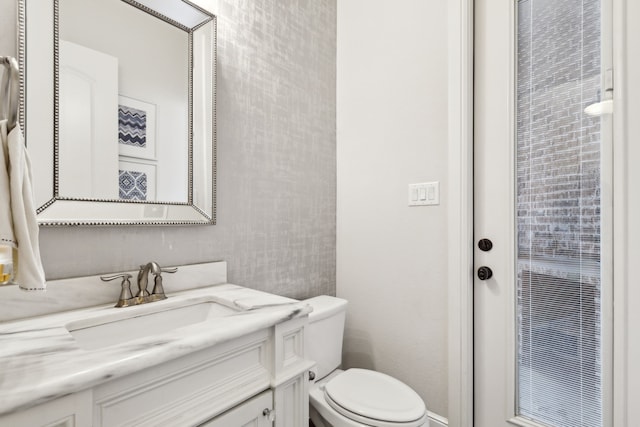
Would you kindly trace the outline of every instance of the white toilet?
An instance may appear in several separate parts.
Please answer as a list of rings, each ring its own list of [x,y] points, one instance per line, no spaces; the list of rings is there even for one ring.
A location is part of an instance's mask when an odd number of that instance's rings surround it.
[[[349,369],[345,371],[337,369],[341,364],[343,335],[347,301],[342,299],[328,296],[318,296],[304,301],[313,307],[313,312],[309,316],[309,325],[307,333],[307,357],[317,362],[315,383],[310,386],[310,417],[315,427],[429,427],[425,404],[415,391],[400,381],[383,373],[362,369]]]

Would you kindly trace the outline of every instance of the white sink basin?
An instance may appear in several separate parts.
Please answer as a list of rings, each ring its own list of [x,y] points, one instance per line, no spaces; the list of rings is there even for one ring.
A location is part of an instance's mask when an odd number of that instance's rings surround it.
[[[81,348],[91,350],[107,347],[166,332],[175,329],[203,322],[216,317],[222,317],[238,312],[238,310],[210,301],[171,307],[162,307],[152,312],[153,306],[143,306],[117,309],[115,313],[95,318],[77,321],[65,326]]]

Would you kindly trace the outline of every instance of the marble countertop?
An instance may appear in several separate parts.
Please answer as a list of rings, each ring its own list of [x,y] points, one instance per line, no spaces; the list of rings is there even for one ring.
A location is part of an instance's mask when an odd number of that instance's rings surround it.
[[[235,338],[272,326],[292,318],[305,315],[312,309],[303,302],[230,284],[223,284],[170,294],[168,299],[138,306],[115,309],[112,304],[93,307],[15,321],[0,323],[0,415],[34,406],[106,382]],[[83,323],[109,315],[123,316],[158,311],[178,305],[187,305],[212,301],[239,311],[227,315],[123,343],[92,350],[82,349],[65,326],[74,322]]]

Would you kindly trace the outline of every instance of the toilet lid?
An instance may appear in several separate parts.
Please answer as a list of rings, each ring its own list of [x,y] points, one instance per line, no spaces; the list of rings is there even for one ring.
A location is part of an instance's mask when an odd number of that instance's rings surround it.
[[[384,422],[380,425],[386,425],[390,423],[408,423],[424,420],[426,409],[424,403],[414,390],[400,381],[383,373],[362,369],[348,369],[328,382],[325,386],[325,394],[329,397],[328,402],[334,401],[338,406],[331,405],[343,415],[353,419],[353,415],[371,420],[378,420]]]

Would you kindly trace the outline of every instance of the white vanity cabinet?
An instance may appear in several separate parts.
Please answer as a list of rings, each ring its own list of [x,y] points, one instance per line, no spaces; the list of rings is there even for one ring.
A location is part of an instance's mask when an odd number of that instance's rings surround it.
[[[111,294],[99,297],[110,299],[86,307],[66,306],[64,311],[58,311],[60,301],[66,301],[79,293],[93,295],[105,290],[99,276],[51,281],[47,294],[29,295],[28,305],[23,293],[13,291],[1,297],[10,306],[36,307],[23,318],[16,312],[0,322],[0,427],[140,427],[239,426],[302,427],[308,424],[309,371],[315,363],[306,358],[305,334],[311,307],[304,302],[226,283],[226,263],[206,263],[201,265],[182,266],[172,278],[181,288],[165,300],[128,308],[114,308]],[[210,286],[201,284],[212,279]],[[40,295],[47,299],[34,301]]]
[[[204,348],[156,365],[150,364],[140,371],[108,379],[90,389],[12,414],[0,418],[0,427],[126,427],[174,427],[197,426],[220,427],[250,426],[263,427],[300,427],[308,424],[308,371],[313,363],[305,359],[304,333],[308,317],[295,318]]]
[[[93,427],[129,426],[133,427],[172,426],[180,427],[197,425],[233,407],[270,387],[270,330],[263,330],[191,354],[169,362],[148,368],[140,372],[113,380],[95,388],[93,395]]]
[[[91,425],[91,390],[76,393],[41,404],[24,411],[17,412],[0,417],[0,427],[85,427]]]
[[[304,356],[304,329],[307,321],[306,317],[289,320],[274,326],[194,353],[167,363],[146,369],[141,372],[108,382],[94,389],[93,396],[93,427],[128,426],[132,427],[173,426],[179,427],[200,425],[220,426],[271,425],[270,416],[274,414],[274,426],[279,427],[299,427],[306,424],[308,416],[307,372],[311,364]]]

